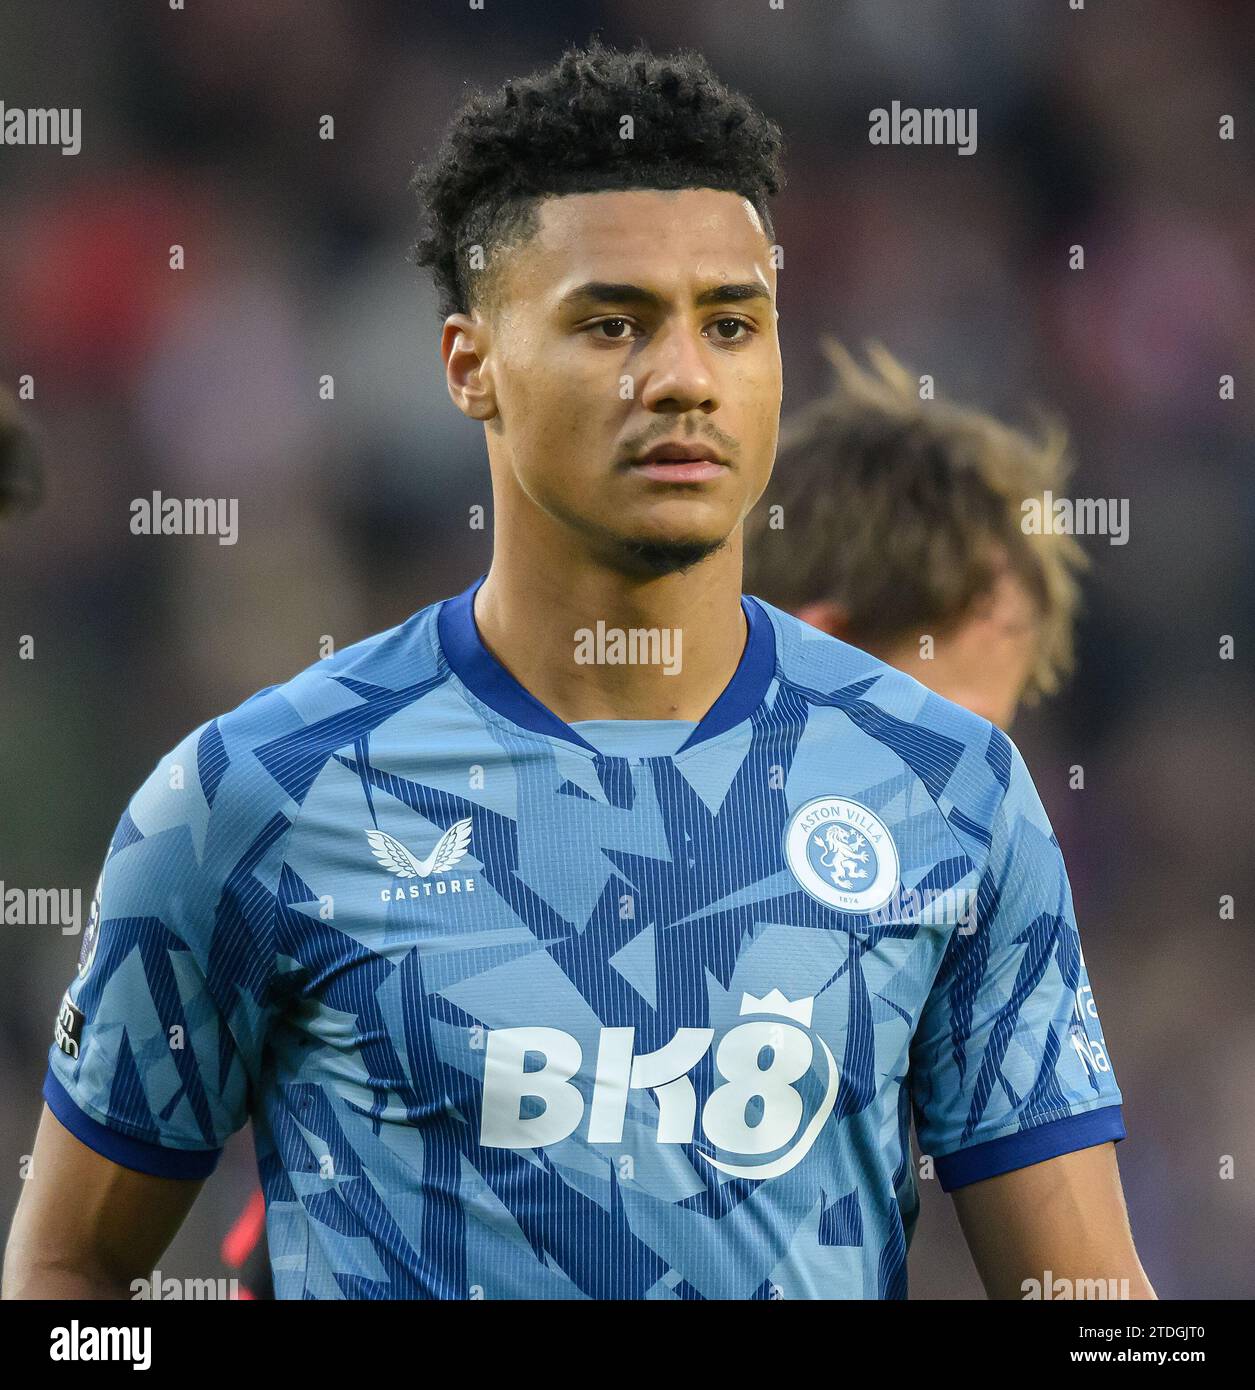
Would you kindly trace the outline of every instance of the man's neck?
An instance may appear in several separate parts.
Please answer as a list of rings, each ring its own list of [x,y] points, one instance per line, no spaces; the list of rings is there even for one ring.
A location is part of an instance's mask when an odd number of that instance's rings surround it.
[[[742,559],[739,532],[727,546],[686,572],[641,582],[579,556],[566,555],[556,562],[497,554],[474,602],[474,617],[483,643],[527,691],[567,724],[592,719],[701,720],[731,681],[745,648],[747,627],[741,604]]]

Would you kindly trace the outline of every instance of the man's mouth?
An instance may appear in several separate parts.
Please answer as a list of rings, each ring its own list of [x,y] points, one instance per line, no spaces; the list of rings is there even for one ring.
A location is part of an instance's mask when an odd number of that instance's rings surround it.
[[[727,464],[708,446],[681,444],[662,444],[651,449],[632,464],[633,471],[655,480],[674,483],[701,483],[717,477],[726,470]]]
[[[698,460],[652,461],[639,463],[633,466],[634,471],[652,479],[675,483],[696,483],[711,480],[724,472],[726,466],[713,460],[704,459]]]

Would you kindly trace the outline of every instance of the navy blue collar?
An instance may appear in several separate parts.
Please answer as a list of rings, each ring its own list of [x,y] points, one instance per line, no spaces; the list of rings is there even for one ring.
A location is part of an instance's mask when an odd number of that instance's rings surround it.
[[[474,597],[487,575],[482,575],[466,591],[441,603],[437,618],[438,637],[445,657],[455,674],[478,699],[517,725],[534,732],[562,739],[594,753],[599,751],[525,689],[483,644],[474,616]],[[731,729],[749,717],[763,700],[776,671],[775,633],[769,616],[751,596],[742,596],[742,605],[749,632],[742,657],[728,685],[677,752],[682,752]]]

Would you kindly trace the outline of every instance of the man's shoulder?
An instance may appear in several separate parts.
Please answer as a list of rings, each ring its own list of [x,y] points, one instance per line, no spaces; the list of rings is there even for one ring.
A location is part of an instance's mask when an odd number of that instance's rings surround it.
[[[202,722],[161,758],[131,801],[126,817],[136,828],[124,830],[127,838],[184,825],[203,845],[253,843],[292,824],[311,784],[331,756],[443,682],[447,675],[435,636],[436,602],[399,624],[320,658],[285,681],[261,689],[223,713]]]
[[[998,806],[1010,783],[1013,764],[1018,755],[1009,737],[989,720],[935,693],[914,677],[850,643],[826,633],[790,613],[755,598],[770,617],[776,632],[777,679],[802,699],[809,709],[826,707],[842,711],[852,735],[873,739],[904,763],[925,785],[948,819],[972,830],[977,839],[987,839]]]
[[[255,692],[233,708],[203,723],[195,734],[222,744],[227,751],[258,753],[273,742],[298,738],[300,730],[311,730],[311,737],[334,738],[339,727],[352,730],[354,713],[385,703],[397,709],[443,678],[435,620],[441,601],[436,601],[396,626],[366,637],[338,651],[329,651],[289,678]]]

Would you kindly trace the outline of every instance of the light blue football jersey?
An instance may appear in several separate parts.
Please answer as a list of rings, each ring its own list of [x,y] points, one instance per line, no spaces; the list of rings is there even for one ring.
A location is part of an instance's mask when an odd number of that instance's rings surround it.
[[[141,1172],[193,1178],[209,1174],[228,1135],[253,1119],[278,1298],[603,1299],[902,1298],[918,1201],[909,1119],[946,1190],[1124,1135],[1120,1098],[1087,979],[1062,854],[1022,758],[1002,732],[876,659],[754,598],[742,599],[749,635],[736,675],[702,721],[561,721],[508,673],[480,641],[469,589],[260,693],[186,737],[137,791],[113,835],[75,978],[62,1002],[44,1095],[63,1124],[94,1150]]]

